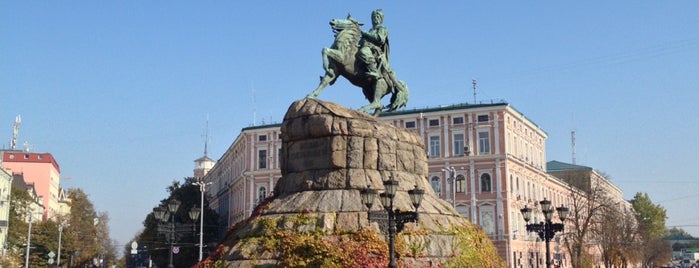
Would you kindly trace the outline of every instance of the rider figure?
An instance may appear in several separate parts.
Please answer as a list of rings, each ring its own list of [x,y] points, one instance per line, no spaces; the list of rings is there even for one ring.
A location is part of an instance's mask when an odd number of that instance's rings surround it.
[[[384,17],[380,8],[372,12],[372,28],[367,32],[362,32],[361,48],[359,52],[359,58],[364,62],[367,69],[366,75],[377,80],[382,77],[379,68],[382,64],[384,68],[388,68],[388,54],[389,50],[388,35],[388,31],[382,24]]]

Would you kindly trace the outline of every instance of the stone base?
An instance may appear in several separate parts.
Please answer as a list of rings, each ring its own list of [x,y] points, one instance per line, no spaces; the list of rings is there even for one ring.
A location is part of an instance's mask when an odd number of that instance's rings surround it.
[[[414,210],[407,192],[416,186],[426,191],[418,211],[419,223],[406,223],[406,228],[398,237],[404,255],[416,255],[411,257],[403,257],[401,264],[405,266],[421,267],[441,264],[466,251],[459,241],[464,239],[476,241],[484,246],[485,255],[498,259],[494,248],[483,232],[457,213],[453,208],[434,193],[427,180],[428,171],[426,154],[422,140],[418,135],[395,127],[366,114],[345,108],[339,105],[314,99],[304,99],[294,102],[289,108],[281,128],[282,136],[282,175],[274,190],[275,196],[256,210],[255,214],[247,221],[231,230],[226,241],[210,261],[219,260],[227,267],[275,267],[280,264],[281,254],[274,251],[275,245],[291,234],[301,234],[305,240],[309,234],[325,236],[325,240],[339,243],[347,239],[347,234],[359,234],[367,230],[380,234],[379,223],[368,221],[368,211],[360,197],[360,191],[368,186],[383,191],[383,181],[392,177],[400,182],[393,207],[405,212]],[[382,209],[378,197],[372,209],[377,212]],[[499,267],[498,261],[488,260],[496,265],[487,267]],[[385,241],[382,235],[378,235],[379,240]],[[461,234],[465,230],[474,233]]]

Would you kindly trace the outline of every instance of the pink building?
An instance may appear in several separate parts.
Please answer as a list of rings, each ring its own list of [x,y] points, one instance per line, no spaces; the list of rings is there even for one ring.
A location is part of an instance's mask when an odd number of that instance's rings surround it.
[[[527,232],[520,209],[527,206],[536,210],[534,222],[538,222],[543,216],[537,207],[538,202],[546,198],[555,206],[569,204],[570,185],[565,181],[547,172],[546,145],[547,133],[533,122],[506,102],[496,102],[487,104],[461,104],[395,112],[382,114],[380,119],[396,126],[416,133],[423,139],[428,157],[429,181],[433,191],[440,197],[451,204],[461,215],[483,228],[495,245],[499,253],[511,268],[532,267],[543,267],[545,262],[544,247],[535,234]],[[210,206],[220,214],[222,231],[250,216],[256,204],[274,194],[272,190],[280,176],[280,152],[281,148],[280,123],[244,128],[225,153],[201,180],[213,183],[206,191],[211,198]],[[556,242],[552,254],[560,257],[560,262],[565,265],[570,259]],[[612,194],[621,198],[621,191],[611,184]]]
[[[37,195],[41,197],[44,210],[42,213],[42,220],[53,219],[61,210],[59,201],[60,175],[60,168],[53,156],[49,153],[38,153],[10,150],[6,151],[0,151],[2,155],[2,165],[10,174],[22,174],[26,184],[33,184]]]

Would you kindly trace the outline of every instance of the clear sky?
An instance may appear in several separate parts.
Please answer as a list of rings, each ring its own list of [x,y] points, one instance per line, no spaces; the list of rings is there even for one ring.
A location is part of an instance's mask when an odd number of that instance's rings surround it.
[[[51,152],[61,167],[63,188],[80,187],[88,193],[97,210],[109,213],[113,238],[125,244],[142,228],[142,220],[167,194],[165,188],[173,181],[192,176],[193,160],[203,156],[207,117],[210,138],[209,156],[217,160],[245,126],[281,121],[290,103],[301,98],[316,87],[322,72],[320,51],[334,40],[327,21],[351,14],[369,30],[371,10],[382,7],[390,34],[392,67],[410,89],[409,109],[473,102],[472,78],[477,80],[477,101],[505,100],[548,132],[547,159],[571,162],[571,130],[576,130],[577,163],[605,172],[630,200],[636,192],[645,192],[668,211],[667,226],[678,226],[699,237],[699,178],[696,171],[699,129],[695,108],[699,102],[699,1],[688,1],[404,1],[0,1],[0,141],[8,148],[15,116],[22,115],[19,143],[28,142],[34,152]],[[319,98],[358,108],[366,103],[359,89],[342,80],[324,91]]]

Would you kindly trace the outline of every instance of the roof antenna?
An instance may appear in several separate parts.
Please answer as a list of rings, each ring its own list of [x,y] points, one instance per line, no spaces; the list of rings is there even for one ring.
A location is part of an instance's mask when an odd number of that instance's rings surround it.
[[[256,92],[255,93],[254,85],[253,87],[251,82],[252,99],[253,111],[253,121],[252,126],[255,126],[256,124],[256,100],[255,96]]]
[[[208,151],[209,133],[209,116],[207,113],[206,120],[206,125],[205,138],[204,157],[208,157]]]
[[[10,150],[16,150],[19,128],[21,121],[21,116],[19,115],[17,115],[13,126],[13,134],[12,139],[10,142]]]
[[[474,104],[477,104],[476,97],[477,96],[476,91],[477,82],[476,79],[472,79],[473,90],[473,94]]]
[[[575,130],[572,130],[571,133],[571,139],[572,157],[572,164],[575,165],[576,163],[576,152],[575,135]]]

